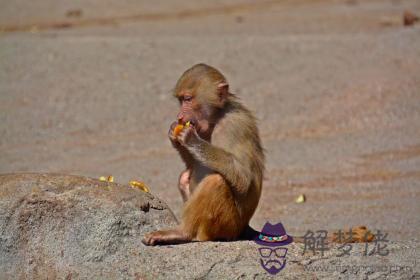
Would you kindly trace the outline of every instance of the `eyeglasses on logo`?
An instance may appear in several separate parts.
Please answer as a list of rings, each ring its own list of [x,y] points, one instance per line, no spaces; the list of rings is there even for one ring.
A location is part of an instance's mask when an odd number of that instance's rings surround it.
[[[292,236],[287,235],[284,227],[280,222],[274,225],[268,222],[264,226],[259,235],[255,236],[254,242],[262,246],[258,249],[260,257],[260,262],[262,267],[270,274],[274,275],[280,272],[286,265],[286,257],[288,249],[282,246],[285,246],[293,242]]]

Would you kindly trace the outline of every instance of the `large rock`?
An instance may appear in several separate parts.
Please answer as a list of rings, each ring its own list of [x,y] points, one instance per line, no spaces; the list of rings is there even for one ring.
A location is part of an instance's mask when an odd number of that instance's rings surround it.
[[[172,225],[176,223],[174,216],[164,203],[149,194],[124,186],[76,176],[23,174],[19,175],[0,175],[0,279],[181,279],[274,279],[261,267],[258,246],[253,241],[191,243],[173,246],[162,246],[150,247],[142,245],[141,240],[144,233],[155,229]],[[288,244],[287,265],[275,278],[280,279],[417,279],[419,275],[419,268],[415,261],[419,259],[419,241],[387,242],[388,256],[363,256],[366,244],[354,244],[350,256],[337,257],[341,252],[339,245],[331,245],[324,255],[307,253],[303,255],[303,244]],[[375,244],[368,244],[372,248]]]
[[[96,275],[118,277],[121,269],[129,264],[129,257],[133,250],[142,246],[141,239],[144,233],[159,228],[176,224],[176,218],[164,203],[150,194],[122,185],[82,177],[45,174],[9,174],[11,175],[0,175],[0,278],[48,278]],[[103,264],[96,271],[91,269],[90,263]]]

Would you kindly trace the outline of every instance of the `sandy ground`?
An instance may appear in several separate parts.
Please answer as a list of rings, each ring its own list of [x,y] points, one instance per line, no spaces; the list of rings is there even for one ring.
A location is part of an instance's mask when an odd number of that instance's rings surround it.
[[[340,1],[317,0],[313,1],[152,1],[63,1],[8,1],[0,0],[0,23],[0,169],[0,173],[19,172],[54,172],[84,175],[94,177],[111,174],[121,183],[135,178],[142,180],[179,215],[183,205],[175,183],[183,165],[166,137],[168,126],[175,118],[177,105],[170,93],[179,75],[194,63],[203,62],[216,66],[226,74],[232,89],[256,114],[260,121],[260,130],[267,157],[267,169],[261,202],[251,224],[258,229],[267,221],[282,222],[291,234],[303,234],[306,230],[333,229],[355,225],[364,225],[387,233],[390,240],[419,239],[420,226],[420,24],[408,27],[402,26],[402,14],[406,9],[420,15],[420,1],[360,1],[356,0]],[[308,201],[296,205],[295,197],[304,193]]]

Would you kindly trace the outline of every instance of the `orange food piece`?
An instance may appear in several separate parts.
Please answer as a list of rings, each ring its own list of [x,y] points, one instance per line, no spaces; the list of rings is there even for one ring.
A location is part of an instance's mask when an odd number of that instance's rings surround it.
[[[185,125],[179,124],[174,128],[173,133],[173,134],[175,137],[179,135],[179,133],[183,130],[184,126]]]
[[[190,121],[188,121],[185,125],[181,124],[179,124],[174,128],[173,133],[173,134],[175,137],[179,135],[179,134],[184,128],[185,127],[189,127],[190,125]]]

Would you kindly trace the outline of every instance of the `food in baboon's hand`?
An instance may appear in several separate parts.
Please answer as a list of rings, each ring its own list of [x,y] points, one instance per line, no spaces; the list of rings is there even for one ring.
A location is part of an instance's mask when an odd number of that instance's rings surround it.
[[[190,125],[190,121],[189,121],[184,125],[181,123],[180,123],[174,128],[173,133],[173,134],[175,137],[179,135],[180,133],[184,128],[185,127],[189,127]]]

